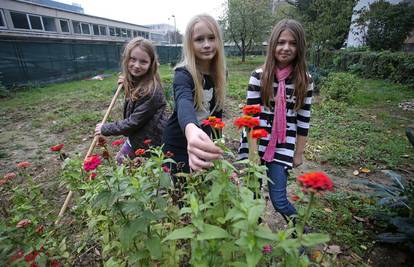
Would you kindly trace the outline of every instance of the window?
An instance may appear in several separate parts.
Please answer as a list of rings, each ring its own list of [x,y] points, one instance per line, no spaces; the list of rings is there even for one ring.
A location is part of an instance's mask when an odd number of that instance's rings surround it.
[[[125,29],[121,29],[121,37],[127,37],[127,30]]]
[[[99,26],[95,24],[93,24],[93,34],[95,35],[99,35]]]
[[[89,24],[83,23],[81,23],[82,29],[82,33],[85,34],[90,34],[90,31]]]
[[[116,30],[112,27],[109,27],[109,35],[112,36],[116,36],[115,31]]]
[[[134,30],[133,33],[133,37],[137,37],[138,36],[138,32]]]
[[[130,39],[131,35],[131,30],[127,30],[127,37],[129,37]]]
[[[42,18],[45,32],[46,31],[51,31],[55,32],[57,31],[56,29],[55,18],[51,17],[42,16]]]
[[[30,24],[30,28],[34,30],[43,30],[43,26],[42,24],[41,17],[39,16],[32,15],[28,15]]]
[[[74,33],[79,34],[81,34],[82,33],[81,28],[80,22],[74,21],[72,21],[72,22]]]
[[[107,35],[107,30],[106,26],[101,25],[99,26],[100,34],[101,35]]]
[[[14,28],[25,29],[30,29],[28,21],[26,14],[13,12],[10,12]]]
[[[115,30],[117,38],[118,37],[122,36],[121,35],[121,29],[120,28],[116,28]]]
[[[0,9],[0,28],[5,28],[6,26],[4,17],[3,10]]]
[[[62,33],[63,32],[67,32],[67,33],[71,32],[69,30],[69,26],[68,21],[64,20],[60,20],[60,25]]]

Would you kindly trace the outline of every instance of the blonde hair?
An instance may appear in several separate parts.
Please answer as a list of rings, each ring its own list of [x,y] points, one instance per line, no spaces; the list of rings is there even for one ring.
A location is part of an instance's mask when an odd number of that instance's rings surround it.
[[[225,58],[223,40],[222,34],[219,26],[215,19],[209,15],[205,14],[201,14],[193,17],[187,25],[184,37],[182,58],[180,63],[178,63],[176,67],[185,67],[190,73],[194,82],[195,88],[195,92],[194,103],[197,110],[203,109],[203,93],[202,76],[201,72],[197,69],[196,60],[193,43],[193,34],[195,25],[200,22],[204,22],[207,26],[214,34],[217,48],[216,53],[210,64],[210,75],[212,76],[215,88],[215,94],[216,104],[213,110],[221,110],[223,107],[225,92],[226,81]]]
[[[151,42],[141,37],[136,37],[126,44],[123,52],[121,61],[122,67],[122,75],[124,76],[124,80],[123,84],[125,92],[125,98],[135,101],[140,98],[148,95],[155,92],[156,88],[161,86],[160,78],[158,72],[158,60],[156,52],[154,47]],[[128,70],[128,65],[130,58],[132,49],[139,47],[143,51],[149,55],[150,59],[150,66],[147,72],[141,77],[136,78],[132,76]]]
[[[304,99],[306,95],[310,79],[306,72],[307,68],[306,63],[306,48],[305,33],[303,27],[298,21],[290,19],[283,19],[276,24],[273,29],[269,39],[267,53],[261,79],[262,82],[261,87],[261,94],[263,103],[270,108],[270,101],[273,97],[273,85],[275,74],[275,68],[277,64],[275,56],[275,51],[278,44],[278,40],[282,32],[286,30],[292,34],[295,39],[297,48],[297,55],[292,63],[293,70],[294,86],[295,84],[294,94],[296,98],[296,101],[294,109],[298,111],[303,104]]]

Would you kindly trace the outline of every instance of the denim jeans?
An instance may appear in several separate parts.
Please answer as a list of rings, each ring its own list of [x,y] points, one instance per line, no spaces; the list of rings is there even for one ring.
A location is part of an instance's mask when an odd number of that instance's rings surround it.
[[[269,162],[271,163],[266,163],[267,169],[268,167],[267,175],[273,183],[272,184],[269,180],[268,185],[270,198],[275,209],[277,211],[282,214],[282,215],[287,221],[289,219],[285,217],[289,217],[296,214],[297,212],[294,206],[288,201],[287,196],[287,184],[288,172],[285,166],[279,164],[274,162]]]

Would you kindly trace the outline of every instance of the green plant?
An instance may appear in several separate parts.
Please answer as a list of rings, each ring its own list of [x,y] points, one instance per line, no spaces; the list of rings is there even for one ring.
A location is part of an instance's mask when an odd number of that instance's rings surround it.
[[[325,99],[329,99],[331,100],[348,102],[353,94],[361,87],[359,79],[355,75],[347,73],[330,73],[323,81],[321,87],[320,92],[321,90],[321,95],[325,97]]]

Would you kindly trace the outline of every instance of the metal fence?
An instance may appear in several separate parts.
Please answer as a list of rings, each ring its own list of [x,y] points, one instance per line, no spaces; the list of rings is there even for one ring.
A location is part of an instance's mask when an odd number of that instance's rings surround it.
[[[120,69],[120,60],[124,44],[122,43],[96,43],[62,42],[2,41],[0,41],[0,82],[8,88],[12,88],[19,85],[51,83],[53,82],[77,79],[92,75],[104,70],[114,70],[116,71]],[[156,47],[162,64],[178,61],[181,55],[181,47],[170,46],[160,47]]]

